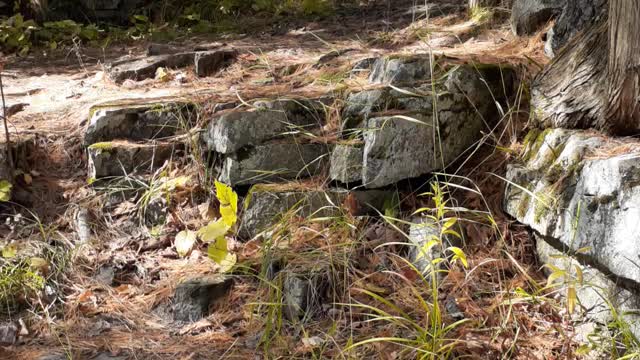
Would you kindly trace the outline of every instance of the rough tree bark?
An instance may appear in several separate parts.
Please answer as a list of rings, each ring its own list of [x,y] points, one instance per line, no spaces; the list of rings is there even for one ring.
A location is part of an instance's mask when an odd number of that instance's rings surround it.
[[[623,135],[640,133],[640,107],[638,103],[640,96],[640,0],[609,0],[608,20],[595,25],[576,36],[538,76],[534,82],[532,89],[532,102],[535,120],[544,127],[583,128],[595,128],[612,134]]]

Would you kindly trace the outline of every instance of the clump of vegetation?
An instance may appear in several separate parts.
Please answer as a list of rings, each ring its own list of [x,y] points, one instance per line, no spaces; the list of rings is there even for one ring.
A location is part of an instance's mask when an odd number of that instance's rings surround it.
[[[99,39],[100,30],[93,24],[85,25],[79,24],[72,20],[67,20],[52,22],[46,22],[39,26],[34,20],[26,20],[21,14],[17,14],[0,22],[0,49],[9,52],[16,52],[22,55],[26,55],[33,46],[45,46],[52,49],[56,49],[59,45],[71,43],[75,40],[86,41],[94,41]]]
[[[27,19],[22,13],[17,13],[9,18],[0,20],[0,49],[6,52],[26,55],[33,47],[46,47],[52,49],[75,42],[94,43],[100,40],[103,45],[116,41],[131,39],[151,38],[156,41],[168,41],[177,38],[179,34],[210,33],[232,29],[238,27],[238,19],[245,17],[275,19],[285,16],[325,16],[331,14],[339,4],[352,1],[308,0],[202,0],[179,1],[154,1],[149,5],[132,9],[128,16],[129,22],[128,27],[121,28],[116,24],[103,24],[99,26],[94,23],[84,24],[77,21],[86,21],[86,15],[75,15],[79,5],[75,2],[57,1],[50,5],[56,13],[71,18],[39,23],[33,19]],[[86,13],[90,14],[89,8]]]
[[[34,267],[25,259],[14,261],[10,255],[7,259],[7,249],[3,249],[5,258],[1,259],[2,264],[0,267],[0,313],[10,313],[16,309],[20,304],[20,302],[32,296],[43,288],[46,280],[37,272],[37,268]]]

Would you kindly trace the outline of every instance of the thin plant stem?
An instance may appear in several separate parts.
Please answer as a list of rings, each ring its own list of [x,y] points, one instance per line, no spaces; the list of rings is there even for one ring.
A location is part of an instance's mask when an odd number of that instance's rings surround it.
[[[6,143],[6,149],[8,164],[9,166],[10,176],[11,178],[14,166],[11,148],[10,136],[8,128],[7,111],[5,98],[3,85],[2,78],[2,68],[0,65],[0,95],[2,102],[2,111],[3,109],[2,118],[4,127]]]

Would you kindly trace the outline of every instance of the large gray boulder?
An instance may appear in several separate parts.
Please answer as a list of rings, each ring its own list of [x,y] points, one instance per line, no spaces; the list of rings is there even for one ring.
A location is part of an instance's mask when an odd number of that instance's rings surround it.
[[[446,74],[445,80],[437,86],[435,94],[418,88],[413,91],[405,91],[397,89],[384,89],[368,90],[363,93],[350,96],[343,114],[345,128],[362,122],[364,146],[362,176],[363,184],[370,188],[381,187],[443,169],[455,160],[481,137],[483,127],[495,122],[500,113],[496,106],[508,96],[515,83],[515,76],[512,69],[494,65],[477,64],[452,67]],[[400,114],[385,116],[385,111]]]
[[[190,127],[195,118],[195,108],[193,104],[177,102],[139,104],[131,103],[98,105],[91,108],[91,115],[84,139],[84,144],[88,146],[95,143],[120,139],[133,140],[140,140],[159,139],[177,134]]]
[[[225,156],[219,180],[232,186],[296,179],[311,177],[319,174],[327,162],[330,149],[326,144],[309,144],[282,142],[276,142],[261,145],[250,148]]]
[[[451,94],[439,96],[437,121],[432,115],[420,114],[408,114],[403,117],[388,116],[369,119],[367,125],[368,129],[364,135],[363,171],[362,180],[364,185],[369,188],[381,187],[395,183],[401,180],[413,178],[438,170],[442,170],[479,139],[484,125],[482,118],[473,108],[460,109],[456,105],[463,99]]]
[[[640,268],[637,261],[640,256],[640,167],[640,155],[636,152],[622,154],[615,149],[621,144],[594,132],[574,130],[553,129],[541,132],[533,130],[526,139],[526,148],[522,164],[509,165],[506,177],[508,181],[505,198],[505,210],[520,222],[527,225],[545,239],[573,252],[579,252],[581,262],[602,270],[623,286],[637,287],[640,283]],[[627,147],[633,147],[639,143],[628,140]]]
[[[438,99],[432,96],[433,89],[430,84],[425,85],[415,84],[416,86],[407,90],[402,90],[394,88],[381,88],[365,90],[348,94],[342,114],[341,132],[343,137],[353,136],[366,127],[366,122],[369,118],[378,116],[386,112],[414,113],[433,114],[434,108],[439,108]],[[466,108],[473,108],[486,109],[497,102],[502,102],[511,95],[516,81],[516,75],[512,68],[500,65],[480,64],[470,64],[450,67],[444,75],[440,74],[445,80],[436,84],[436,92],[463,95],[456,99],[455,107],[459,109]]]
[[[254,103],[252,108],[231,111],[216,117],[211,120],[203,137],[209,150],[224,154],[230,154],[248,146],[261,144],[268,140],[280,137],[290,136],[292,132],[300,132],[320,127],[324,119],[321,112],[322,100],[277,100],[273,101],[259,101]]]
[[[566,0],[516,0],[513,5],[511,16],[511,26],[513,33],[519,36],[530,35],[541,29],[546,23],[560,15],[567,2]]]

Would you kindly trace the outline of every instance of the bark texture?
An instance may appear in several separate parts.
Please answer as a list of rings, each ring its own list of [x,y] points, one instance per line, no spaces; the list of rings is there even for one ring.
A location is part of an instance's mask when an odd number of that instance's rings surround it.
[[[553,27],[547,35],[547,42],[545,47],[545,51],[549,57],[554,57],[564,45],[577,34],[587,29],[605,19],[607,15],[607,0],[571,0],[566,2],[564,9]]]
[[[534,82],[532,90],[532,102],[536,121],[544,127],[581,128],[595,128],[609,133],[621,135],[640,133],[640,114],[638,103],[640,92],[640,66],[640,2],[627,0],[611,0],[609,4],[609,21],[602,21],[574,38],[567,46],[539,75]]]

